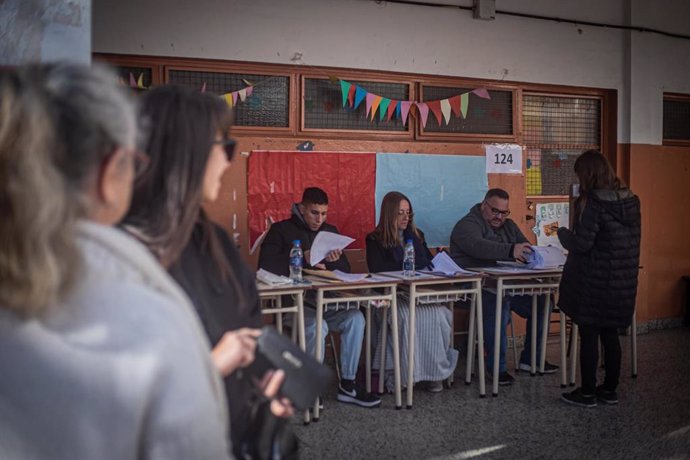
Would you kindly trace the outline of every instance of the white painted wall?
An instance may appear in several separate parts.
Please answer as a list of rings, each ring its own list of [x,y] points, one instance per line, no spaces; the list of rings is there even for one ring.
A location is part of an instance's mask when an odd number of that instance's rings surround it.
[[[661,91],[690,92],[687,75],[690,70],[690,41],[634,32],[498,15],[494,21],[473,20],[471,12],[454,8],[438,8],[361,0],[93,0],[93,51],[98,52],[205,58],[385,70],[618,89],[619,93],[619,142],[650,143],[659,144],[661,140]],[[629,17],[633,24],[690,34],[690,2],[682,0],[655,1],[651,0],[497,0],[496,9],[624,25]],[[470,0],[458,0],[455,4],[470,5]]]
[[[91,62],[91,0],[0,0],[0,65],[17,65],[28,62],[43,62],[59,60],[69,60],[87,63]]]

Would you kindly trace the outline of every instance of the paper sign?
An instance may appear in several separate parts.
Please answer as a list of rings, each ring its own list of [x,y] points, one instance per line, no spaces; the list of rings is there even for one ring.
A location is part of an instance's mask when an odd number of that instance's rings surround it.
[[[537,237],[537,245],[542,246],[553,246],[562,247],[558,239],[557,230],[560,227],[569,227],[569,204],[566,202],[560,202],[556,203],[536,204],[535,219],[536,224],[533,230]]]
[[[486,173],[511,174],[522,174],[522,149],[519,145],[513,144],[492,144],[486,146],[485,150],[486,154]]]
[[[314,266],[322,261],[331,251],[342,250],[350,244],[355,241],[353,238],[331,232],[321,231],[316,236],[312,244],[310,251],[310,265]]]

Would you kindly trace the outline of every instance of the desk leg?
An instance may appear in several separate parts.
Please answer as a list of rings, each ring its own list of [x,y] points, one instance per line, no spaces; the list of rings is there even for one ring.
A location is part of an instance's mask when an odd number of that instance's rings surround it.
[[[318,361],[321,362],[323,353],[322,339],[323,333],[322,329],[323,313],[323,289],[317,289],[316,310],[316,325],[315,356]],[[318,399],[314,405],[313,413],[314,415],[313,420],[318,422],[320,414]]]
[[[494,397],[498,396],[499,363],[500,358],[501,328],[501,317],[503,298],[503,281],[500,277],[497,281],[497,291],[495,313],[494,359],[493,366],[493,395]]]
[[[634,311],[633,314],[631,326],[631,343],[632,375],[633,379],[637,377],[637,340],[636,317],[636,311]]]
[[[480,391],[480,398],[486,397],[485,372],[484,347],[483,324],[483,306],[481,292],[482,292],[481,279],[476,282],[476,318],[477,326],[476,330],[477,332],[478,366],[479,370],[478,372]],[[472,346],[474,347],[474,341]]]
[[[383,394],[384,392],[385,371],[386,367],[387,343],[387,331],[388,327],[387,322],[388,310],[384,307],[382,311],[382,316],[380,336],[380,342],[382,351],[380,355],[379,378],[379,385],[378,390],[379,394]]]
[[[283,319],[282,314],[280,310],[282,309],[282,295],[281,297],[280,295],[276,297],[276,304],[277,310],[278,310],[276,314],[277,318],[277,322],[276,327],[279,333],[282,334],[283,332]]]
[[[393,345],[394,373],[395,381],[395,399],[396,409],[402,409],[401,381],[400,356],[398,320],[397,297],[396,288],[394,285],[391,289],[391,312],[392,330],[391,330]]]
[[[530,367],[531,365],[530,373],[531,377],[536,375],[537,346],[537,333],[538,313],[537,309],[538,303],[538,296],[536,294],[532,296],[531,337],[531,344]],[[519,363],[518,366],[519,369]]]
[[[411,409],[413,400],[414,373],[414,369],[416,325],[416,292],[415,285],[411,283],[410,288],[409,313],[408,338],[408,367],[407,390],[407,409]]]
[[[570,376],[569,382],[570,386],[574,386],[576,381],[577,358],[578,352],[578,335],[579,329],[577,325],[573,321],[571,329],[571,343],[570,347],[571,351]]]
[[[306,350],[305,326],[304,313],[304,296],[303,292],[296,293],[297,300],[297,317],[298,327],[297,325],[298,332],[298,336],[299,344],[302,350]]]
[[[540,359],[539,371],[540,375],[544,375],[544,372],[546,360],[546,356],[547,342],[550,326],[551,304],[551,295],[549,292],[546,296],[544,307],[543,320],[542,337],[540,338],[541,342],[541,351],[542,351]]]
[[[366,322],[365,326],[366,336],[365,362],[366,384],[366,391],[370,393],[371,391],[371,307],[372,309],[370,301],[365,308],[366,316]]]
[[[561,310],[560,315],[560,355],[561,377],[561,388],[565,388],[567,385],[567,365],[568,367],[566,352],[566,318],[565,314]]]
[[[468,386],[471,383],[473,363],[475,347],[475,324],[477,312],[476,309],[477,300],[480,295],[474,293],[470,310],[468,332],[467,352],[466,369],[466,377],[465,382]]]

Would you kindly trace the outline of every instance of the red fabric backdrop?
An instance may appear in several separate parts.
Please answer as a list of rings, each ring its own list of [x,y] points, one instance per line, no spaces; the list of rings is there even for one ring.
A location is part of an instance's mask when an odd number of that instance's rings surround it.
[[[259,235],[266,230],[266,218],[270,216],[275,223],[289,217],[292,204],[300,201],[304,188],[313,186],[323,189],[329,196],[328,223],[336,225],[341,233],[357,239],[348,248],[363,248],[365,235],[374,229],[375,223],[375,203],[376,153],[305,152],[285,151],[251,151],[248,167],[248,204],[250,245],[254,244]]]

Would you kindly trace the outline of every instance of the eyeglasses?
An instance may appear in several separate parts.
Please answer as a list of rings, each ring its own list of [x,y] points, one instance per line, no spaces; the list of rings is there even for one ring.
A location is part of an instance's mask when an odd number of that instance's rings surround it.
[[[226,156],[227,162],[231,162],[234,156],[236,142],[232,139],[226,139],[220,140],[216,140],[212,143],[215,145],[217,144],[223,146]]]
[[[400,210],[398,211],[398,215],[399,217],[406,216],[410,218],[410,219],[413,218],[414,214],[414,213],[408,210]]]
[[[504,218],[510,215],[511,211],[509,210],[500,210],[496,208],[490,206],[488,202],[484,201],[484,202],[489,209],[492,215],[496,217],[504,217]]]

